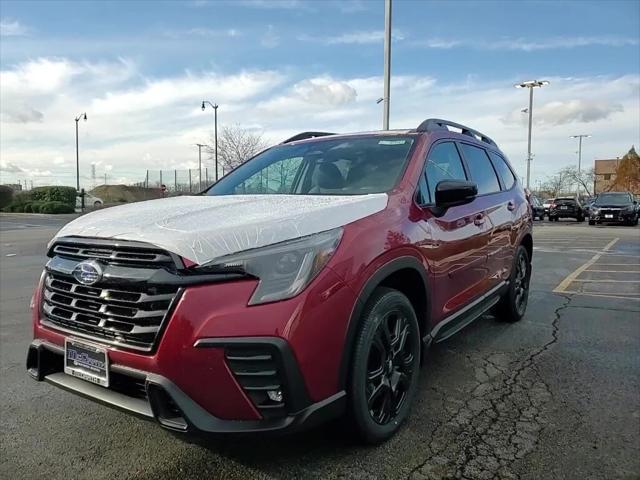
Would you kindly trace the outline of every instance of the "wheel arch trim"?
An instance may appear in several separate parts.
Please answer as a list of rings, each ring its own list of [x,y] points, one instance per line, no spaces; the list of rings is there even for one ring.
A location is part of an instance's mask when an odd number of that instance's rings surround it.
[[[354,340],[357,332],[358,322],[368,300],[376,288],[382,284],[384,280],[396,272],[407,269],[415,270],[422,279],[426,301],[425,303],[426,309],[424,313],[427,317],[425,323],[425,330],[424,335],[427,337],[431,329],[429,310],[431,303],[431,296],[429,288],[430,283],[427,271],[422,263],[414,256],[406,255],[391,260],[381,266],[369,277],[359,292],[351,312],[344,340],[339,373],[339,389],[347,389],[347,383],[349,375],[349,367],[351,363],[353,354]]]

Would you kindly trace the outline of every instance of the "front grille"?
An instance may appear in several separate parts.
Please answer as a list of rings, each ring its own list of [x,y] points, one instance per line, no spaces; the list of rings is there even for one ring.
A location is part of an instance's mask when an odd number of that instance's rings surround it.
[[[96,243],[87,243],[65,242],[64,241],[56,244],[53,248],[52,253],[63,257],[81,260],[90,259],[102,260],[111,264],[121,264],[134,266],[147,265],[152,265],[157,266],[162,265],[172,267],[174,266],[174,262],[170,255],[163,251],[146,245],[142,246],[125,246],[117,244],[113,245],[104,242]]]
[[[77,282],[74,277],[52,272],[46,274],[42,308],[45,318],[45,323],[57,328],[108,343],[140,350],[151,350],[163,321],[178,290],[176,286],[129,286],[125,287],[113,286],[106,287],[86,286]]]
[[[282,383],[281,371],[273,349],[258,345],[225,347],[225,358],[230,369],[240,385],[264,418],[275,418],[285,416],[287,412],[285,401],[273,401],[268,396],[268,391],[281,392],[285,393]]]

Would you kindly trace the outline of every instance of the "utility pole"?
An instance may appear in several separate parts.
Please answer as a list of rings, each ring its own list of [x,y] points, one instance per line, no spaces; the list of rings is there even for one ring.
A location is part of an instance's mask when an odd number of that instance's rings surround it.
[[[79,178],[79,152],[78,129],[78,124],[80,119],[83,119],[86,123],[87,119],[86,112],[79,115],[75,118],[75,128],[76,150],[76,173],[77,187],[77,191],[80,191]]]
[[[526,180],[526,188],[530,189],[530,175],[532,156],[531,150],[532,140],[533,97],[533,88],[545,86],[551,82],[544,80],[529,80],[515,85],[516,88],[529,88],[529,97],[528,120],[528,140],[527,157]]]
[[[581,162],[582,142],[583,138],[589,138],[592,136],[589,134],[580,134],[578,135],[573,135],[569,138],[577,138],[579,139],[578,162],[578,180],[579,178],[578,184],[577,193],[578,197],[580,195],[581,187]]]
[[[384,48],[384,72],[383,103],[383,130],[389,130],[390,106],[390,80],[391,58],[391,36],[392,14],[392,0],[385,0],[385,25]]]
[[[206,146],[206,144],[199,144],[199,143],[195,145],[198,147],[198,153],[199,161],[198,159],[199,171],[199,178],[198,176],[199,182],[199,190],[202,190],[202,166],[201,151],[202,147]]]
[[[214,148],[215,170],[215,180],[217,183],[218,177],[219,179],[218,172],[218,144],[217,140],[218,134],[218,128],[217,113],[218,105],[203,99],[201,107],[202,111],[205,111],[207,105],[211,106],[214,110]]]

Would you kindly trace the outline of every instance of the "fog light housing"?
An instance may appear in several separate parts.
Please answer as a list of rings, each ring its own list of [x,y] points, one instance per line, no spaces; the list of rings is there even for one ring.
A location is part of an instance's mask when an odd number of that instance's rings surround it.
[[[270,400],[274,402],[281,403],[283,400],[283,394],[281,390],[267,390],[267,395]]]

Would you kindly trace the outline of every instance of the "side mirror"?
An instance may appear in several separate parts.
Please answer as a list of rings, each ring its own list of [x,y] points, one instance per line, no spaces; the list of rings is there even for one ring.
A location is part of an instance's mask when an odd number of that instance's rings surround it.
[[[443,213],[447,209],[451,207],[465,204],[470,202],[477,196],[478,192],[476,183],[464,180],[442,180],[436,185],[435,194],[435,204],[436,208]]]

